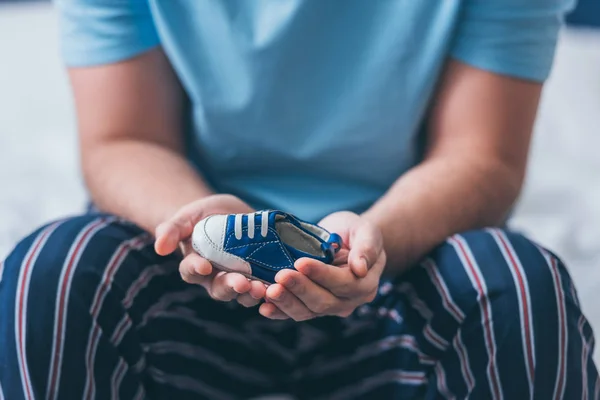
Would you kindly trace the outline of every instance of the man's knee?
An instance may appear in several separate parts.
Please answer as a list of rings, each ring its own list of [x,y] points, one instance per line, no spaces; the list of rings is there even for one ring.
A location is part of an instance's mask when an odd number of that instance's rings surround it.
[[[490,308],[493,304],[496,317],[500,315],[509,318],[523,312],[520,308],[526,307],[528,312],[535,305],[547,303],[554,304],[567,292],[571,297],[572,287],[570,279],[565,269],[557,258],[522,235],[498,229],[472,231],[452,236],[441,246],[431,254],[429,267],[425,262],[426,268],[435,269],[435,273],[446,286],[449,293],[462,303],[462,308],[472,310],[477,303]],[[503,301],[511,298],[517,301]]]
[[[72,287],[74,275],[84,273],[101,277],[110,263],[111,258],[119,257],[116,251],[124,247],[133,247],[148,243],[149,236],[136,227],[120,221],[115,217],[107,215],[85,215],[55,222],[42,227],[21,241],[7,257],[0,271],[0,297],[5,304],[12,304],[16,301],[35,301],[41,303],[34,305],[39,308],[54,308],[57,298],[62,295],[67,295],[66,291],[79,290],[79,287]]]

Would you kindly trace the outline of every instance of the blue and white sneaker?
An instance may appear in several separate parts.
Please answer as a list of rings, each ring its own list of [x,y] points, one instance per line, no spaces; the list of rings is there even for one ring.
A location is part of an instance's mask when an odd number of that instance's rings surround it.
[[[229,272],[238,272],[250,278],[261,280],[272,284],[278,271],[285,268],[293,269],[295,261],[300,258],[307,257],[330,264],[342,243],[341,237],[318,226],[301,220],[290,214],[279,211],[260,211],[255,213],[247,214],[213,215],[198,222],[193,230],[192,243],[194,250],[207,259],[217,268]]]

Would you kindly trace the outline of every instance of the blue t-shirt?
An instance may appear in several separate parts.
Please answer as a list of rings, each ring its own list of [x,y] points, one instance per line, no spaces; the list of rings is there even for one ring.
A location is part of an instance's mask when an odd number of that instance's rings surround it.
[[[167,54],[190,99],[190,128],[187,134],[189,159],[217,191],[236,194],[256,207],[283,209],[311,221],[338,210],[363,211],[379,198],[398,177],[421,160],[422,131],[431,99],[445,61],[450,57],[491,72],[541,82],[548,76],[564,12],[572,7],[573,0],[133,0],[56,0],[60,16],[62,54],[68,66],[86,66],[112,63],[127,59],[160,45]]]

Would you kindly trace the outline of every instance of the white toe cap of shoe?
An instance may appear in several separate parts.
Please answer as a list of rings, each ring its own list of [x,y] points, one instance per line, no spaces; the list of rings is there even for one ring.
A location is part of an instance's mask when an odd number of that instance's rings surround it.
[[[195,251],[208,260],[221,267],[233,272],[239,272],[248,275],[252,274],[250,264],[239,257],[228,253],[223,250],[227,223],[227,215],[214,215],[204,219],[197,223],[194,229],[192,237],[192,244]]]

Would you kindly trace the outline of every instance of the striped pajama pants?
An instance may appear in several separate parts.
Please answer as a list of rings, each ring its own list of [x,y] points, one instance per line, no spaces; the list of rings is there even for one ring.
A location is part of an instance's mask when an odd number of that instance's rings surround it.
[[[49,224],[20,242],[0,267],[0,399],[238,399],[284,392],[297,399],[569,399],[600,399],[600,381],[592,357],[594,342],[592,330],[581,312],[576,292],[564,266],[556,257],[519,234],[495,229],[470,232],[450,237],[407,274],[393,281],[383,281],[375,301],[358,309],[350,318],[322,318],[307,322],[273,321],[261,317],[256,310],[211,300],[203,289],[180,280],[177,256],[161,257],[153,252],[152,237],[134,225],[108,215],[90,214]]]

